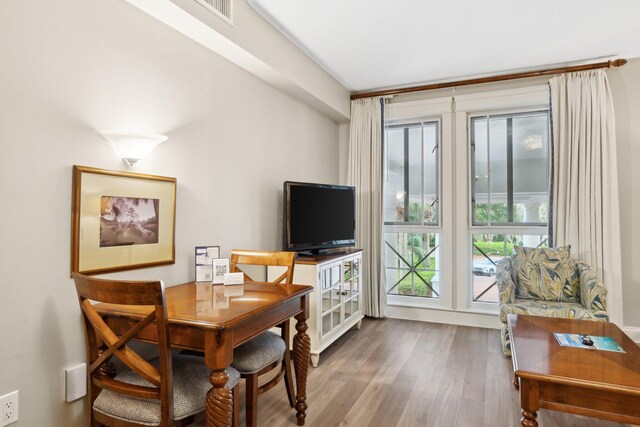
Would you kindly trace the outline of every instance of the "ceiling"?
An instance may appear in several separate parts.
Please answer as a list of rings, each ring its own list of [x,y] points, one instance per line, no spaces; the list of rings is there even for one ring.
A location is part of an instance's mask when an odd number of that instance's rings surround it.
[[[509,0],[460,1],[400,0],[247,0],[255,9],[350,91],[359,91],[412,85],[552,66],[594,62],[620,57],[627,58],[640,57],[640,0],[543,0],[524,2]]]

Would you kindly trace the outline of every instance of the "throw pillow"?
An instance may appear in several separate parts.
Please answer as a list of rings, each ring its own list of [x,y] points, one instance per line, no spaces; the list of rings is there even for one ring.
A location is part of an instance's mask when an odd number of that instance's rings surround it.
[[[513,271],[516,278],[517,297],[524,299],[537,299],[546,301],[579,302],[578,278],[575,267],[570,257],[570,246],[554,248],[531,248],[519,246],[515,246],[515,255],[512,261]]]

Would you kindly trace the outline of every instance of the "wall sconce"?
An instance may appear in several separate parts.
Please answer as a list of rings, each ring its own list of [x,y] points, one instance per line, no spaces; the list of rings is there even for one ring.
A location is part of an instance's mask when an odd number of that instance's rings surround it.
[[[102,131],[100,134],[108,140],[112,148],[116,153],[120,157],[131,167],[138,161],[149,155],[157,145],[167,140],[167,136],[148,133],[126,132]]]

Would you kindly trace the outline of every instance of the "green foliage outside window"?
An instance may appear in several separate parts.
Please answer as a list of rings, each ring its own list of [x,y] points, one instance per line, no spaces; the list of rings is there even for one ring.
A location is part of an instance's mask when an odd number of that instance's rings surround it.
[[[498,241],[474,241],[474,246],[473,251],[474,255],[482,255],[481,251],[488,255],[510,256],[513,252],[514,243],[510,242]],[[500,239],[504,239],[505,235],[494,235],[490,238]]]
[[[428,257],[425,256],[436,246],[435,238],[435,234],[413,233],[402,233],[397,236],[404,236],[399,239],[398,247],[405,247],[403,258],[415,269],[415,273],[411,273],[402,279],[395,289],[396,293],[403,295],[408,295],[428,297],[433,296],[432,291],[420,278],[430,284],[432,279],[435,275],[435,251]],[[409,271],[405,263],[400,260],[399,267],[403,269],[396,272],[396,280],[400,280]],[[419,274],[420,277],[411,277]],[[425,246],[425,238],[428,239]]]
[[[491,204],[491,223],[508,223],[508,214],[507,204]],[[489,204],[475,204],[475,223],[489,223]],[[514,215],[513,222],[522,222],[524,218],[523,206],[518,204],[514,205]]]
[[[418,277],[413,277],[413,289],[412,286],[412,274],[408,274],[400,283],[397,288],[398,294],[405,295],[409,295],[427,297],[432,297],[432,290]],[[431,281],[435,275],[435,258],[432,256],[429,257],[429,270],[419,270],[419,268],[425,268],[424,266],[425,262],[420,263],[415,274],[423,278],[427,283],[431,284]],[[405,271],[398,271],[398,279],[407,272]],[[420,259],[416,256],[414,256],[414,262],[416,262]]]
[[[436,222],[435,213],[436,213],[435,206],[428,204],[422,208],[420,203],[416,202],[409,202],[409,210],[407,222],[422,222],[431,223]],[[399,222],[404,222],[404,205],[402,201],[399,201],[396,205],[396,220]]]

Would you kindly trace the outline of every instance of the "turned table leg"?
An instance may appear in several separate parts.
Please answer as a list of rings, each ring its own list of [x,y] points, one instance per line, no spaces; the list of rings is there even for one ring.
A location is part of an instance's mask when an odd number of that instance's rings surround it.
[[[525,411],[524,409],[520,412],[522,413],[521,424],[524,427],[537,427],[538,423],[536,419],[537,417],[537,413],[535,412],[531,412]]]
[[[295,409],[296,408],[297,425],[302,426],[305,422],[307,405],[306,402],[306,383],[308,371],[308,367],[310,358],[310,337],[306,332],[308,328],[306,321],[306,315],[304,312],[295,316],[297,321],[296,326],[297,333],[294,337],[294,365],[297,389]]]
[[[228,375],[224,369],[222,370],[214,370],[210,376],[209,380],[213,386],[207,394],[206,411],[206,418],[207,426],[232,426],[233,400],[231,391],[225,386],[228,379]]]
[[[521,425],[524,427],[537,427],[538,423],[536,420],[538,411],[540,406],[539,399],[539,386],[537,382],[521,378],[520,381],[520,396],[522,412]]]

